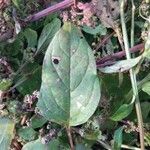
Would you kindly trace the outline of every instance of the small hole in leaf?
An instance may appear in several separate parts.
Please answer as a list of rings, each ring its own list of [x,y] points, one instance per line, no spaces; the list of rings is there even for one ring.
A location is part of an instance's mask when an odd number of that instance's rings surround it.
[[[54,64],[59,64],[59,60],[56,58],[54,58],[53,61]]]
[[[116,9],[112,8],[111,11],[114,11]]]

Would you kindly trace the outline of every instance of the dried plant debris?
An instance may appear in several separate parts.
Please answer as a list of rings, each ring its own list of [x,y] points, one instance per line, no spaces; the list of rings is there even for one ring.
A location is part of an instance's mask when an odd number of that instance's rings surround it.
[[[0,10],[2,10],[7,7],[10,3],[10,0],[0,0]]]
[[[119,2],[115,0],[92,0],[92,4],[94,5],[96,14],[99,19],[101,20],[102,24],[109,28],[113,28],[115,27],[114,23],[114,19],[115,20],[118,18],[119,14]]]

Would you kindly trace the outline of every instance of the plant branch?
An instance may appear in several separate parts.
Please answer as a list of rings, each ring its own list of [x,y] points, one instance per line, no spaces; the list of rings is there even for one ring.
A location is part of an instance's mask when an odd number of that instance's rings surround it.
[[[71,150],[75,150],[74,147],[73,141],[71,133],[71,129],[72,128],[68,127],[66,129],[69,141],[71,149]]]
[[[107,62],[108,61],[114,61],[114,59],[118,59],[121,58],[126,55],[125,51],[120,51],[111,55],[106,56],[102,58],[98,59],[96,64],[98,65],[96,66],[99,66]],[[133,53],[137,52],[144,48],[144,44],[142,43],[140,44],[139,44],[129,49],[130,52]]]
[[[58,11],[61,10],[65,9],[69,7],[74,4],[74,1],[72,0],[65,0],[59,3],[49,7],[35,14],[29,16],[23,21],[28,22],[32,22],[40,19],[41,18],[42,18],[50,14]]]
[[[141,110],[139,99],[138,92],[137,84],[136,75],[133,69],[131,69],[129,70],[130,74],[131,81],[133,92],[133,94],[136,98],[135,103],[136,111],[138,122],[139,129],[140,135],[140,144],[141,150],[144,150],[145,149],[144,142],[144,135],[143,124],[143,120]],[[125,48],[126,55],[127,59],[131,59],[131,55],[129,49],[129,45],[127,31],[125,22],[124,7],[124,0],[120,0],[120,7],[121,23],[122,27],[123,37]]]
[[[134,25],[135,13],[135,9],[134,0],[131,0],[132,6],[132,13],[131,26],[131,47],[135,46],[134,45]]]
[[[102,47],[100,46],[103,46],[115,33],[116,32],[112,32],[111,34],[105,36],[102,41],[100,40],[96,46],[96,48],[94,50],[96,51]]]

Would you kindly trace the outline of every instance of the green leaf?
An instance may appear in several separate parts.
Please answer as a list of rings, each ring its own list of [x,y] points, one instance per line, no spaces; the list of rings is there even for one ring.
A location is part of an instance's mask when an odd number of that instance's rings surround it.
[[[24,32],[24,34],[26,38],[28,43],[28,47],[30,47],[34,48],[37,44],[37,32],[29,28],[27,28]]]
[[[142,85],[142,90],[148,94],[149,96],[150,94],[150,81],[145,83]]]
[[[140,55],[139,57],[132,59],[126,60],[122,60],[115,63],[114,65],[103,68],[100,68],[99,70],[104,73],[110,73],[123,72],[130,69],[136,65],[138,65],[136,64],[140,62],[138,61],[140,61],[142,57]]]
[[[67,22],[59,31],[55,36],[49,46],[45,55],[43,66],[42,77],[42,83],[40,91],[40,96],[37,105],[41,112],[41,114],[49,120],[57,123],[63,125],[75,126],[81,124],[85,123],[92,115],[95,111],[99,102],[100,96],[100,83],[97,74],[95,60],[91,49],[81,34],[78,28],[71,24]]]
[[[122,141],[122,135],[123,129],[121,126],[120,128],[116,130],[114,134],[114,139],[113,137],[114,141],[113,146],[113,150],[120,150],[121,149]]]
[[[92,140],[95,141],[101,139],[101,131],[99,130],[95,131],[91,130],[92,131],[88,130],[87,133],[86,131],[83,137],[88,140]]]
[[[13,4],[19,9],[19,7],[21,0],[12,0]]]
[[[141,103],[141,107],[143,118],[143,120],[145,120],[144,122],[146,122],[147,117],[148,119],[149,117],[148,116],[150,112],[150,102],[143,102]]]
[[[9,88],[12,84],[12,80],[10,79],[4,79],[0,80],[0,89],[1,91],[5,91],[9,89]]]
[[[26,66],[28,67],[24,68],[24,70],[22,72],[22,78],[17,81],[16,80],[16,84],[18,84],[17,89],[20,93],[24,95],[33,93],[33,91],[38,90],[39,90],[41,81],[41,66],[40,66],[36,63],[31,64],[33,63],[30,64]],[[19,84],[20,83],[22,84]]]
[[[94,35],[98,34],[102,35],[106,35],[107,31],[107,29],[101,24],[97,26],[93,28],[94,27],[84,26],[83,26],[82,30],[87,33]]]
[[[60,19],[56,18],[52,21],[52,22],[46,25],[42,31],[41,35],[40,36],[38,41],[38,45],[37,50],[39,50],[37,51],[42,50],[48,47],[48,46],[55,34],[60,28],[61,27],[61,23]]]
[[[87,150],[87,146],[86,148],[85,145],[81,144],[77,144],[75,148],[75,150]]]
[[[30,141],[35,139],[37,136],[37,132],[31,128],[29,127],[25,127],[27,128],[19,128],[18,133],[19,137],[24,140],[26,141]]]
[[[59,145],[59,141],[57,140],[53,140],[51,141],[47,144],[42,144],[40,139],[33,141],[28,143],[23,146],[22,150],[57,150]]]
[[[43,116],[38,115],[34,115],[31,119],[31,120],[30,124],[33,129],[39,128],[43,126],[47,121]]]
[[[15,125],[14,122],[7,118],[0,118],[0,149],[3,150],[9,150],[10,148],[11,140],[13,139],[14,135],[14,129]]]
[[[128,116],[131,112],[133,108],[133,104],[124,104],[109,118],[114,121],[119,121],[123,119]]]

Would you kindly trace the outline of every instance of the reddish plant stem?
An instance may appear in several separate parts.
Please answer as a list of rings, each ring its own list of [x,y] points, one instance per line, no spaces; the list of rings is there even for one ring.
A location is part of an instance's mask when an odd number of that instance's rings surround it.
[[[112,32],[111,34],[105,36],[101,42],[100,40],[95,49],[96,51],[102,47],[115,33],[116,32]]]
[[[69,7],[74,4],[74,1],[72,0],[65,0],[59,3],[49,7],[35,14],[29,16],[23,21],[28,22],[32,22],[44,17],[50,14],[58,11],[61,10],[65,9]]]
[[[97,61],[96,63],[98,67],[103,67],[109,64],[109,65],[114,63],[114,60],[117,59],[121,58],[126,55],[125,52],[126,51],[121,51],[114,54],[110,55],[109,55],[98,60]],[[144,43],[140,43],[142,44],[139,44],[129,49],[131,53],[137,52],[144,48]],[[107,62],[109,63],[106,63]]]
[[[74,6],[76,9],[78,1],[78,0],[74,0]]]

